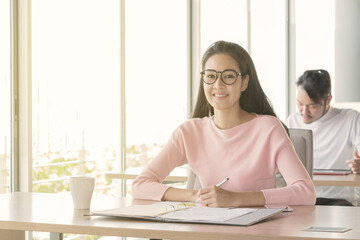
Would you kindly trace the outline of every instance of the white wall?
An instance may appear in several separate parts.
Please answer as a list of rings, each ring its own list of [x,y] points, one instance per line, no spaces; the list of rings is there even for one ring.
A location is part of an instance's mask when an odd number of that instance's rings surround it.
[[[335,3],[335,90],[335,98],[336,102],[360,102],[360,25],[360,0],[336,0]]]

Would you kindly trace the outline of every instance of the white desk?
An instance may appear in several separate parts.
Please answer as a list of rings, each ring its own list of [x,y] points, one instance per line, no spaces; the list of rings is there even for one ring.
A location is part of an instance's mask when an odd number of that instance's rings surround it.
[[[315,186],[345,186],[356,187],[360,187],[360,175],[355,175],[352,174],[348,175],[314,175],[313,178],[313,182]]]
[[[168,223],[127,219],[83,216],[87,211],[74,211],[72,206],[71,195],[65,194],[15,193],[0,195],[0,229],[51,232],[53,238],[61,237],[58,233],[68,233],[146,238],[177,239],[236,240],[242,239],[251,240],[262,240],[266,239],[277,240],[290,239],[294,240],[315,239],[341,239],[346,240],[360,239],[360,208],[356,207],[312,206],[294,206],[294,213],[283,213],[267,220],[248,227],[210,225],[202,224]],[[91,209],[96,210],[128,205],[126,204],[152,203],[148,201],[131,201],[131,199],[103,199],[95,197],[92,202]],[[344,233],[309,232],[301,230],[310,226],[349,227],[353,229]]]

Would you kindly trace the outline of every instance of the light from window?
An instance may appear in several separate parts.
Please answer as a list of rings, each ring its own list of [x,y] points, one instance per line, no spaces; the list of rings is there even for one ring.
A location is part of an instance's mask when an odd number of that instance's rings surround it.
[[[69,191],[68,178],[74,175],[89,175],[96,176],[95,194],[109,194],[114,191],[110,181],[105,178],[105,172],[115,170],[119,164],[118,149],[119,129],[120,69],[120,10],[119,1],[115,0],[104,1],[98,0],[91,1],[83,0],[32,0],[32,96],[33,124],[32,128],[33,162],[33,192],[60,192]]]
[[[296,78],[300,77],[306,70],[317,69],[323,69],[327,70],[332,78],[332,85],[335,86],[334,82],[335,56],[335,4],[334,0],[318,0],[314,1],[310,0],[303,0],[299,1],[295,1],[296,40]],[[335,96],[334,91],[333,87],[333,96]]]
[[[201,53],[203,54],[210,45],[215,42],[221,40],[233,42],[240,44],[243,48],[247,49],[247,7],[246,0],[222,0],[221,3],[217,0],[208,0],[206,1],[201,1],[201,14],[200,12],[201,20]]]
[[[0,117],[0,186],[0,194],[3,193],[10,192],[10,169],[11,147],[11,59],[10,52],[11,54],[10,45],[11,36],[10,27],[10,1],[0,1],[0,54]]]
[[[179,0],[175,1],[161,0],[150,1],[146,0],[130,0],[125,3],[125,18],[125,54],[126,80],[125,84],[126,94],[126,165],[128,173],[139,173],[144,166],[158,153],[169,139],[175,128],[187,118],[187,8],[186,1]]]
[[[287,106],[286,61],[286,56],[285,9],[285,1],[271,0],[251,0],[251,55],[255,65],[260,83],[265,93],[270,100],[277,115],[284,123],[286,122],[287,112],[286,113]]]

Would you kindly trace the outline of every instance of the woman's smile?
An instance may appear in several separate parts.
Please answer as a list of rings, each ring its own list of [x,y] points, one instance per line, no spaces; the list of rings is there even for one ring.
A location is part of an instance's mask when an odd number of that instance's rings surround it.
[[[219,98],[222,99],[228,96],[228,94],[222,93],[214,93],[212,94],[215,98]]]

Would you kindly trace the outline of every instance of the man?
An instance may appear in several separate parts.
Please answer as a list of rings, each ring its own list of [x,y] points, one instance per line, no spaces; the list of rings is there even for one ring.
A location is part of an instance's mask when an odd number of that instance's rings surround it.
[[[331,97],[331,82],[329,73],[324,70],[308,70],[297,80],[297,104],[299,112],[291,115],[288,119],[288,127],[293,128],[311,129],[313,131],[314,165],[314,169],[346,169],[351,168],[354,174],[360,174],[360,113],[351,109],[341,109],[330,106]],[[355,195],[354,188],[348,187],[316,187],[317,197],[316,205],[336,205],[351,206],[355,201],[354,197]]]

